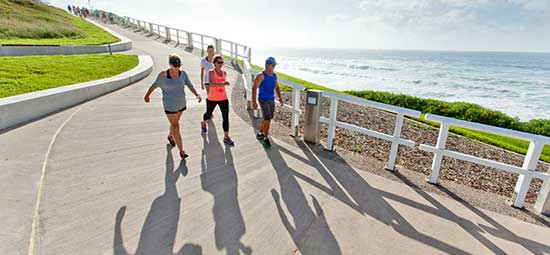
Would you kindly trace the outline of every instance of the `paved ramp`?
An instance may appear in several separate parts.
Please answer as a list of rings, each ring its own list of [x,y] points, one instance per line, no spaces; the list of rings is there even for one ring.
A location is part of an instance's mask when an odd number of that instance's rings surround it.
[[[222,143],[221,114],[217,112],[207,135],[200,136],[199,122],[205,106],[191,97],[181,123],[184,145],[191,157],[185,162],[180,161],[177,150],[166,145],[167,121],[164,115],[159,90],[155,93],[150,104],[144,104],[142,97],[156,75],[152,75],[138,83],[92,101],[0,135],[0,209],[0,254],[27,254],[32,235],[35,254],[340,254],[550,254],[550,229],[479,209],[457,201],[423,192],[405,185],[353,169],[345,163],[317,157],[316,149],[299,142],[291,145],[275,139],[273,148],[266,150],[254,139],[254,129],[231,112],[231,134],[236,143],[235,147],[227,147]],[[183,51],[116,27],[111,28],[135,41],[133,51],[153,56],[157,73],[167,67],[167,54],[175,52],[183,56],[183,66],[198,88],[200,58]],[[39,190],[41,195],[35,234],[31,234],[36,197]],[[239,74],[228,69],[230,82],[234,85]],[[45,174],[40,178],[46,157]]]

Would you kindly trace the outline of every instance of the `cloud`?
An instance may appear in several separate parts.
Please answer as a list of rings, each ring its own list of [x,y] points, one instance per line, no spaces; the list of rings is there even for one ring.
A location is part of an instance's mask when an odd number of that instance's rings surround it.
[[[548,11],[549,8],[550,10],[550,4],[548,0],[509,0],[509,2],[517,5],[526,10],[544,11]]]
[[[550,9],[550,5],[548,0],[444,0],[395,0],[391,1],[377,0],[364,0],[357,3],[357,7],[362,12],[354,19],[366,27],[381,29],[388,29],[392,31],[416,33],[485,33],[491,31],[501,32],[512,31],[517,31],[522,28],[526,28],[534,20],[542,20],[549,15],[544,11]]]

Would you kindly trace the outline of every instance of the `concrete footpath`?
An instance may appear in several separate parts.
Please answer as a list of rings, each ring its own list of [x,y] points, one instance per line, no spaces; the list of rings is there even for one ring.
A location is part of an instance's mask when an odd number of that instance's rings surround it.
[[[89,102],[7,132],[0,134],[0,254],[28,254],[29,247],[33,247],[35,254],[322,254],[550,254],[550,229],[463,204],[451,199],[423,192],[378,176],[356,170],[345,164],[318,158],[306,144],[290,145],[275,139],[273,148],[265,150],[254,138],[254,129],[231,112],[231,135],[236,143],[236,147],[227,147],[222,143],[221,115],[217,109],[207,136],[201,136],[199,125],[205,106],[188,93],[188,109],[181,120],[184,145],[190,157],[186,162],[179,160],[177,150],[166,145],[168,123],[163,113],[160,91],[155,92],[150,104],[143,103],[143,95],[159,71],[167,68],[168,53],[177,53],[183,57],[183,68],[190,76],[196,87],[200,87],[200,58],[156,41],[114,26],[108,27],[131,39],[134,47],[131,53],[152,55],[155,63],[153,74],[140,82]],[[227,68],[231,84],[235,84],[238,74]],[[37,194],[41,193],[38,214],[35,214]]]

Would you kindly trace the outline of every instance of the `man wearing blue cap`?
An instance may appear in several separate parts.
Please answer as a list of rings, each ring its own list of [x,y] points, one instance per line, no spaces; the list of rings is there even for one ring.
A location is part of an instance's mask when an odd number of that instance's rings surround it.
[[[257,75],[254,84],[252,94],[253,108],[257,109],[258,106],[257,97],[262,111],[263,119],[257,138],[266,147],[270,147],[271,144],[268,138],[271,119],[272,119],[275,111],[275,92],[277,92],[281,108],[283,106],[284,102],[282,98],[279,86],[277,76],[274,72],[274,69],[277,64],[275,58],[269,57],[265,62],[265,69],[261,74]],[[257,93],[259,88],[259,96]]]

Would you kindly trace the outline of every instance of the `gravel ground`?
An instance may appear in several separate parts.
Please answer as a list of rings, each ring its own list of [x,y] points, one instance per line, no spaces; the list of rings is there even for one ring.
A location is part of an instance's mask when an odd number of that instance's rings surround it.
[[[400,146],[397,163],[397,172],[393,173],[383,170],[389,156],[390,143],[379,139],[360,134],[344,129],[337,128],[334,143],[337,152],[328,152],[324,150],[322,145],[314,147],[318,154],[324,158],[334,160],[343,160],[359,170],[373,173],[409,185],[419,192],[429,192],[451,197],[469,207],[474,206],[514,217],[529,222],[550,227],[550,217],[535,214],[532,208],[542,184],[540,180],[532,180],[527,198],[525,210],[519,210],[510,206],[510,199],[518,175],[450,158],[444,158],[440,173],[440,185],[429,185],[426,180],[430,173],[433,154],[414,148]],[[396,115],[376,109],[357,105],[345,102],[339,102],[338,109],[338,120],[392,135]],[[447,148],[460,152],[498,161],[512,165],[521,166],[524,156],[460,136],[450,134],[447,143]],[[435,145],[438,134],[438,130],[424,124],[411,120],[406,120],[403,127],[402,136],[422,144]],[[271,131],[271,135],[299,147],[302,142],[289,136],[291,114],[286,111],[277,109]],[[259,122],[251,117],[251,112],[247,111],[242,82],[238,82],[233,90],[232,99],[233,108],[241,118],[252,125],[257,126]],[[550,172],[550,164],[539,162],[537,171]],[[326,144],[327,126],[322,125],[321,144]],[[323,100],[324,116],[328,118],[329,100]],[[291,94],[283,92],[284,102],[290,102]],[[302,133],[303,126],[299,126]],[[299,123],[303,124],[303,118]]]

